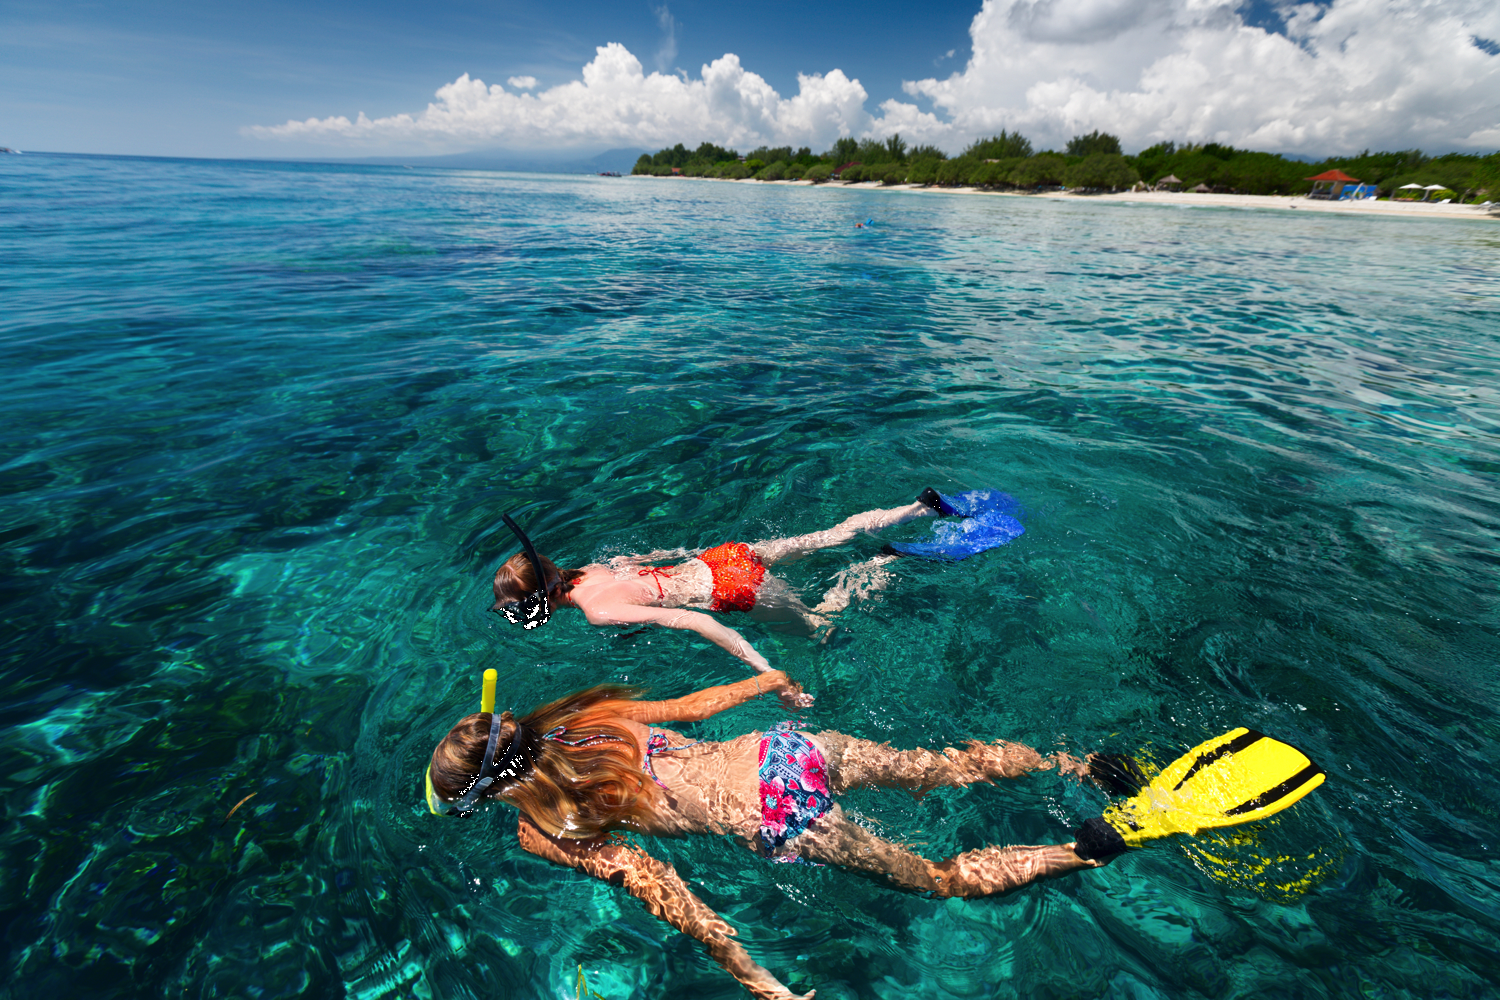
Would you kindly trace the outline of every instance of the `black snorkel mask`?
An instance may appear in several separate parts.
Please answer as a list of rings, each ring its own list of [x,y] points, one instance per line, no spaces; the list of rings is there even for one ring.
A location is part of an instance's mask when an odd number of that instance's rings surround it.
[[[528,536],[508,514],[503,514],[503,521],[522,543],[524,551],[534,571],[538,589],[522,600],[509,602],[497,608],[511,624],[520,624],[527,631],[546,624],[551,615],[550,604],[547,595],[548,584],[541,560]]]

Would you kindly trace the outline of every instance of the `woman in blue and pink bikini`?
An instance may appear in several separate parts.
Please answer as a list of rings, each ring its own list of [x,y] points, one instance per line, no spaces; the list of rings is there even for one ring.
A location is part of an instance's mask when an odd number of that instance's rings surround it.
[[[759,671],[770,670],[769,662],[738,632],[699,610],[748,612],[764,621],[800,621],[811,630],[828,624],[826,615],[845,609],[853,598],[881,588],[891,579],[884,567],[898,557],[884,553],[845,569],[816,606],[808,608],[785,582],[770,573],[768,568],[820,549],[844,544],[864,532],[871,532],[918,518],[945,514],[941,497],[929,488],[917,501],[903,507],[855,514],[832,528],[810,534],[751,543],[727,542],[696,554],[683,549],[617,557],[606,563],[565,570],[537,554],[517,524],[505,518],[526,548],[503,563],[494,577],[494,610],[529,628],[544,622],[554,607],[575,607],[582,611],[591,624],[605,626],[655,625],[695,631]],[[668,566],[647,565],[682,556],[692,557]],[[521,611],[530,594],[537,598],[531,614]],[[538,565],[546,581],[545,592],[539,585]]]
[[[760,1000],[791,1000],[793,994],[735,941],[736,931],[696,896],[672,867],[622,837],[627,830],[652,836],[729,835],[773,862],[833,863],[886,881],[899,889],[942,896],[973,897],[1002,893],[1042,879],[1101,865],[1125,848],[1117,833],[1102,841],[1086,824],[1074,844],[982,848],[935,863],[848,820],[834,798],[849,789],[872,786],[899,787],[919,795],[939,786],[958,786],[1051,769],[1085,777],[1090,766],[1062,753],[1047,757],[1019,743],[973,741],[963,748],[901,750],[834,732],[806,733],[782,727],[721,742],[691,741],[659,723],[702,720],[757,696],[775,693],[787,704],[799,704],[800,688],[778,670],[668,701],[642,701],[634,689],[600,685],[542,706],[521,718],[494,710],[493,674],[487,674],[482,710],[459,721],[436,748],[427,773],[426,801],[433,814],[470,816],[491,799],[519,808],[519,843],[528,851],[627,890],[651,912],[704,944],[715,959]]]

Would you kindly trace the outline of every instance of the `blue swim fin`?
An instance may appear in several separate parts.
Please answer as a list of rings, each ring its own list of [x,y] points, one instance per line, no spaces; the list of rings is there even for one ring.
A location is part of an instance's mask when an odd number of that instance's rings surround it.
[[[945,514],[949,513],[964,517],[976,517],[988,514],[1000,514],[1012,517],[1020,513],[1020,505],[1012,496],[997,490],[975,490],[953,496],[937,494]]]
[[[957,561],[1008,543],[1024,533],[1024,527],[1013,515],[1019,513],[1019,504],[1007,494],[993,490],[977,490],[954,496],[935,494],[940,503],[937,507],[941,514],[958,516],[962,520],[937,522],[933,528],[933,541],[924,543],[893,543],[887,547],[898,554],[943,561]],[[921,501],[932,506],[925,492]]]

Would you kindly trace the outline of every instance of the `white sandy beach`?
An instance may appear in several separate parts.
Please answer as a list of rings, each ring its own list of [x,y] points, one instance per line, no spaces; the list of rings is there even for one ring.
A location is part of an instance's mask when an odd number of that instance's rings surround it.
[[[1097,202],[1118,202],[1136,204],[1172,205],[1328,212],[1376,217],[1408,217],[1500,221],[1500,205],[1494,206],[1496,214],[1491,214],[1491,207],[1476,205],[1441,204],[1410,201],[1338,201],[1314,200],[1301,196],[1283,196],[1172,192],[1123,192],[1107,194],[1076,194],[1068,192],[1026,193],[1015,191],[993,191],[970,187],[947,187],[908,185],[885,186],[879,182],[844,183],[835,181],[817,185],[804,181],[757,181],[747,179],[721,182],[886,191],[936,195],[961,193],[993,197],[1034,198]],[[678,178],[672,180],[719,180],[714,178]]]

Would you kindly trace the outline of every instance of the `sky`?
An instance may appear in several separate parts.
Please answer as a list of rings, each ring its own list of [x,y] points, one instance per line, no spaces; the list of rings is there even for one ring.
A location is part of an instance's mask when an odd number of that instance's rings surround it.
[[[762,144],[826,148],[839,136],[900,135],[953,152],[1001,128],[1021,131],[1042,149],[1097,128],[1118,135],[1129,153],[1159,141],[1196,141],[1315,156],[1379,149],[1500,150],[1500,3],[1490,0],[983,0],[834,4],[627,0],[550,3],[468,0],[421,6],[378,0],[259,0],[254,5],[177,0],[0,0],[0,145],[26,150],[215,157],[340,157],[441,154],[480,150],[588,155],[607,149],[710,141],[746,150]]]

